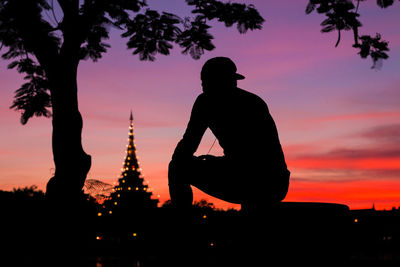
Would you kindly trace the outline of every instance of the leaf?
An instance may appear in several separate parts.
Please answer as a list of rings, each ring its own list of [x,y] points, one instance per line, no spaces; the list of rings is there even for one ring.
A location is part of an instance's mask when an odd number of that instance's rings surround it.
[[[325,33],[330,32],[336,29],[336,26],[334,25],[328,25],[324,27],[321,29],[322,34],[323,33]]]
[[[311,13],[315,10],[316,6],[316,4],[311,1],[307,4],[306,11],[305,10],[306,14],[310,14]]]
[[[333,4],[330,2],[335,2],[331,0],[332,1],[322,1],[317,9],[317,12],[321,14],[321,13],[325,13],[329,12],[333,8]]]
[[[377,0],[377,5],[382,8],[386,8],[392,5],[393,5],[394,1],[395,0]]]

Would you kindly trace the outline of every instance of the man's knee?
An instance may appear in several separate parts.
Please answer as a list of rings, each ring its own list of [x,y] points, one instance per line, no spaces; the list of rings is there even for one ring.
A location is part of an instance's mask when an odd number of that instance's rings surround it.
[[[170,184],[173,183],[189,183],[189,176],[190,178],[192,171],[193,173],[192,166],[192,160],[179,161],[177,160],[171,160],[168,167],[168,179]]]
[[[169,184],[176,182],[177,178],[177,166],[176,161],[172,160],[171,160],[168,167],[168,178]]]

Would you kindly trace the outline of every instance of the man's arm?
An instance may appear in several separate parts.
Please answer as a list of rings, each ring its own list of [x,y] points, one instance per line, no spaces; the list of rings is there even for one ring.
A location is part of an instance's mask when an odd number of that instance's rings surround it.
[[[172,157],[173,160],[192,157],[199,145],[201,141],[203,135],[208,126],[207,121],[205,101],[205,97],[202,93],[196,100],[193,106],[190,119],[183,137],[177,145],[175,149],[174,153]]]

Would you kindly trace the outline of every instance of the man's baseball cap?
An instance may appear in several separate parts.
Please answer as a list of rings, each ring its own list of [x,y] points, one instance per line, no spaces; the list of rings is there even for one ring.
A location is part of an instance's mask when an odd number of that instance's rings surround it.
[[[246,78],[242,75],[237,73],[236,74],[237,68],[235,64],[230,58],[224,57],[214,57],[205,62],[205,63],[202,68],[201,73],[201,78],[202,80],[219,77],[232,77],[236,79],[237,80],[241,80]]]

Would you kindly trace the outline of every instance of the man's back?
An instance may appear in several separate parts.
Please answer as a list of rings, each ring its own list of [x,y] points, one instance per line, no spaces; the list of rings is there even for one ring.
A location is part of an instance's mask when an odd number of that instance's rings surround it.
[[[197,98],[193,108],[189,124],[183,139],[183,143],[198,143],[207,127],[214,133],[224,151],[225,156],[229,159],[258,163],[262,163],[264,167],[283,167],[284,159],[275,124],[269,112],[266,104],[261,98],[254,94],[238,88],[236,88],[222,95],[215,95],[203,93]],[[194,144],[187,147],[192,147],[197,146]]]

